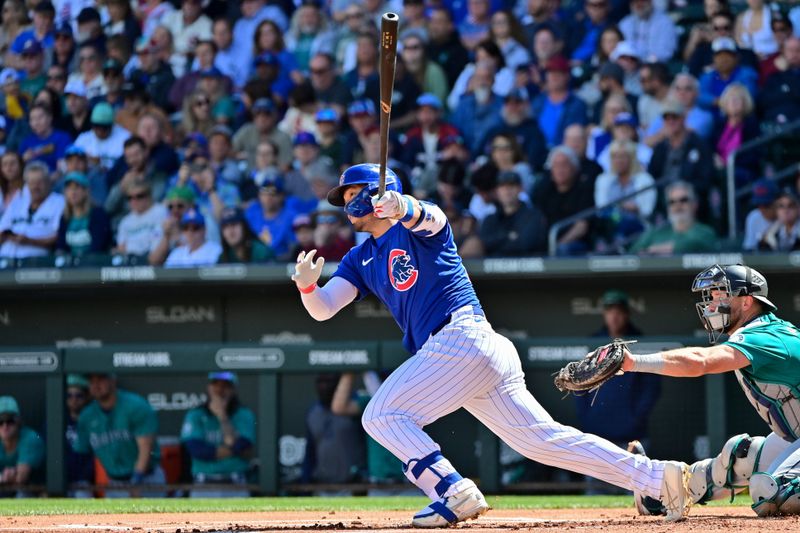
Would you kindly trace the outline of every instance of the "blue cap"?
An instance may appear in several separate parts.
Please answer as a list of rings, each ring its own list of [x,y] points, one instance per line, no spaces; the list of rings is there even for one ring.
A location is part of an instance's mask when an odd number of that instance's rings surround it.
[[[254,59],[254,66],[264,65],[275,66],[279,66],[279,60],[277,55],[271,52],[263,52]]]
[[[30,38],[24,42],[21,52],[21,55],[33,55],[37,54],[42,53],[43,49],[40,43],[36,39]]]
[[[274,102],[268,98],[259,98],[253,103],[252,108],[252,113],[264,112],[271,113],[275,111],[276,109]]]
[[[526,102],[530,100],[530,96],[528,92],[525,88],[514,88],[506,95],[505,100],[513,100],[521,102]]]
[[[71,24],[67,22],[64,22],[56,27],[55,34],[56,36],[61,35],[67,35],[71,37],[73,36],[73,32]]]
[[[198,132],[192,132],[186,136],[183,142],[183,146],[187,146],[190,144],[195,143],[201,147],[208,147],[208,141],[206,137],[202,133]]]
[[[319,146],[313,133],[302,131],[296,134],[293,141],[293,146],[304,145],[308,145]]]
[[[198,209],[193,207],[186,212],[182,216],[180,225],[185,226],[190,224],[194,224],[200,226],[205,226],[205,220],[203,216]]]
[[[242,210],[236,207],[228,207],[223,210],[220,219],[220,226],[224,226],[228,224],[239,222],[245,223],[245,219]]]
[[[220,78],[224,76],[221,70],[214,66],[206,69],[199,70],[199,75],[202,77]]]
[[[317,122],[337,122],[339,117],[335,109],[331,108],[323,108],[317,112],[315,118]]]
[[[278,176],[273,179],[264,181],[260,186],[259,191],[274,193],[284,193],[284,182],[282,178]]]
[[[763,178],[756,181],[753,186],[751,202],[754,207],[769,205],[777,199],[778,191],[778,187],[774,181],[766,178]]]
[[[78,374],[69,374],[66,379],[66,383],[67,387],[77,387],[85,389],[89,389],[89,383],[85,376]]]
[[[67,147],[64,154],[65,157],[70,157],[74,156],[87,157],[86,151],[82,148],[74,144]]]
[[[614,119],[613,124],[614,126],[621,125],[627,125],[635,128],[638,124],[636,118],[633,114],[626,112],[618,113]]]
[[[416,103],[419,107],[426,106],[431,107],[437,110],[442,110],[442,105],[441,100],[435,95],[431,93],[424,93],[417,98]]]
[[[0,414],[8,413],[10,414],[19,415],[20,413],[19,407],[17,402],[14,397],[10,396],[2,396],[0,399]]]
[[[87,176],[82,172],[74,171],[67,174],[64,178],[64,183],[65,185],[71,182],[76,183],[86,188],[90,187],[90,182]]]
[[[374,116],[376,113],[375,104],[370,100],[356,100],[349,105],[347,111],[349,116],[367,115]]]
[[[208,375],[208,380],[211,381],[219,380],[220,381],[226,381],[231,383],[235,385],[239,382],[236,374],[232,372],[228,371],[218,371],[216,372],[210,372]]]

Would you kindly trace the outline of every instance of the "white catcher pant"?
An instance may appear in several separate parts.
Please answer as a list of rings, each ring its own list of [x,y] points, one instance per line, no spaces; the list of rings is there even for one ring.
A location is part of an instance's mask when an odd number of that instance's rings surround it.
[[[451,322],[425,343],[419,351],[390,375],[367,406],[362,419],[365,431],[406,464],[436,452],[441,448],[421,429],[439,418],[463,407],[519,453],[534,461],[592,476],[612,484],[656,498],[660,496],[663,473],[663,463],[629,453],[606,440],[557,423],[526,389],[520,359],[511,341],[496,333],[484,318],[473,314],[471,305],[454,312]]]

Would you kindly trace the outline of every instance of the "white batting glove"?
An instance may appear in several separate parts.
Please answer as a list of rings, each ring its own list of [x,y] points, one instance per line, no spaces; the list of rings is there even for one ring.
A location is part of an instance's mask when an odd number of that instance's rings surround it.
[[[399,219],[406,215],[407,204],[403,195],[395,191],[386,191],[383,196],[378,197],[374,195],[371,199],[375,215],[379,218]]]
[[[301,292],[311,292],[316,284],[321,275],[323,264],[324,266],[324,258],[320,257],[315,261],[313,260],[316,253],[316,248],[307,253],[303,251],[298,256],[295,268],[295,274],[290,277],[296,284],[298,288]]]

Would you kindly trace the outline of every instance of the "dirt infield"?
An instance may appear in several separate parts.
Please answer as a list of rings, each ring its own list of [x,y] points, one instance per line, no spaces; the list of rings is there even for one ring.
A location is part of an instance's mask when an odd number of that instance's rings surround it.
[[[418,531],[409,528],[410,512],[301,512],[227,513],[143,514],[112,515],[66,515],[0,518],[0,533],[69,532],[159,532],[163,533],[293,531],[319,530],[356,532],[363,531],[389,530],[393,532]],[[652,532],[657,531],[682,532],[728,531],[743,532],[765,532],[800,531],[800,516],[758,520],[748,507],[693,508],[689,520],[678,524],[667,524],[661,518],[637,516],[632,509],[495,510],[474,521],[459,525],[456,529],[505,532],[514,530],[555,532],[560,531]]]

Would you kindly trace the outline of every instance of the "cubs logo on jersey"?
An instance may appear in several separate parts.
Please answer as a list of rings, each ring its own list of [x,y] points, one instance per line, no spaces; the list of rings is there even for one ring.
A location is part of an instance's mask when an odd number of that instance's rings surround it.
[[[399,249],[392,249],[388,258],[388,270],[390,282],[395,289],[399,291],[407,291],[416,283],[419,272],[411,262],[411,257],[405,250]]]

